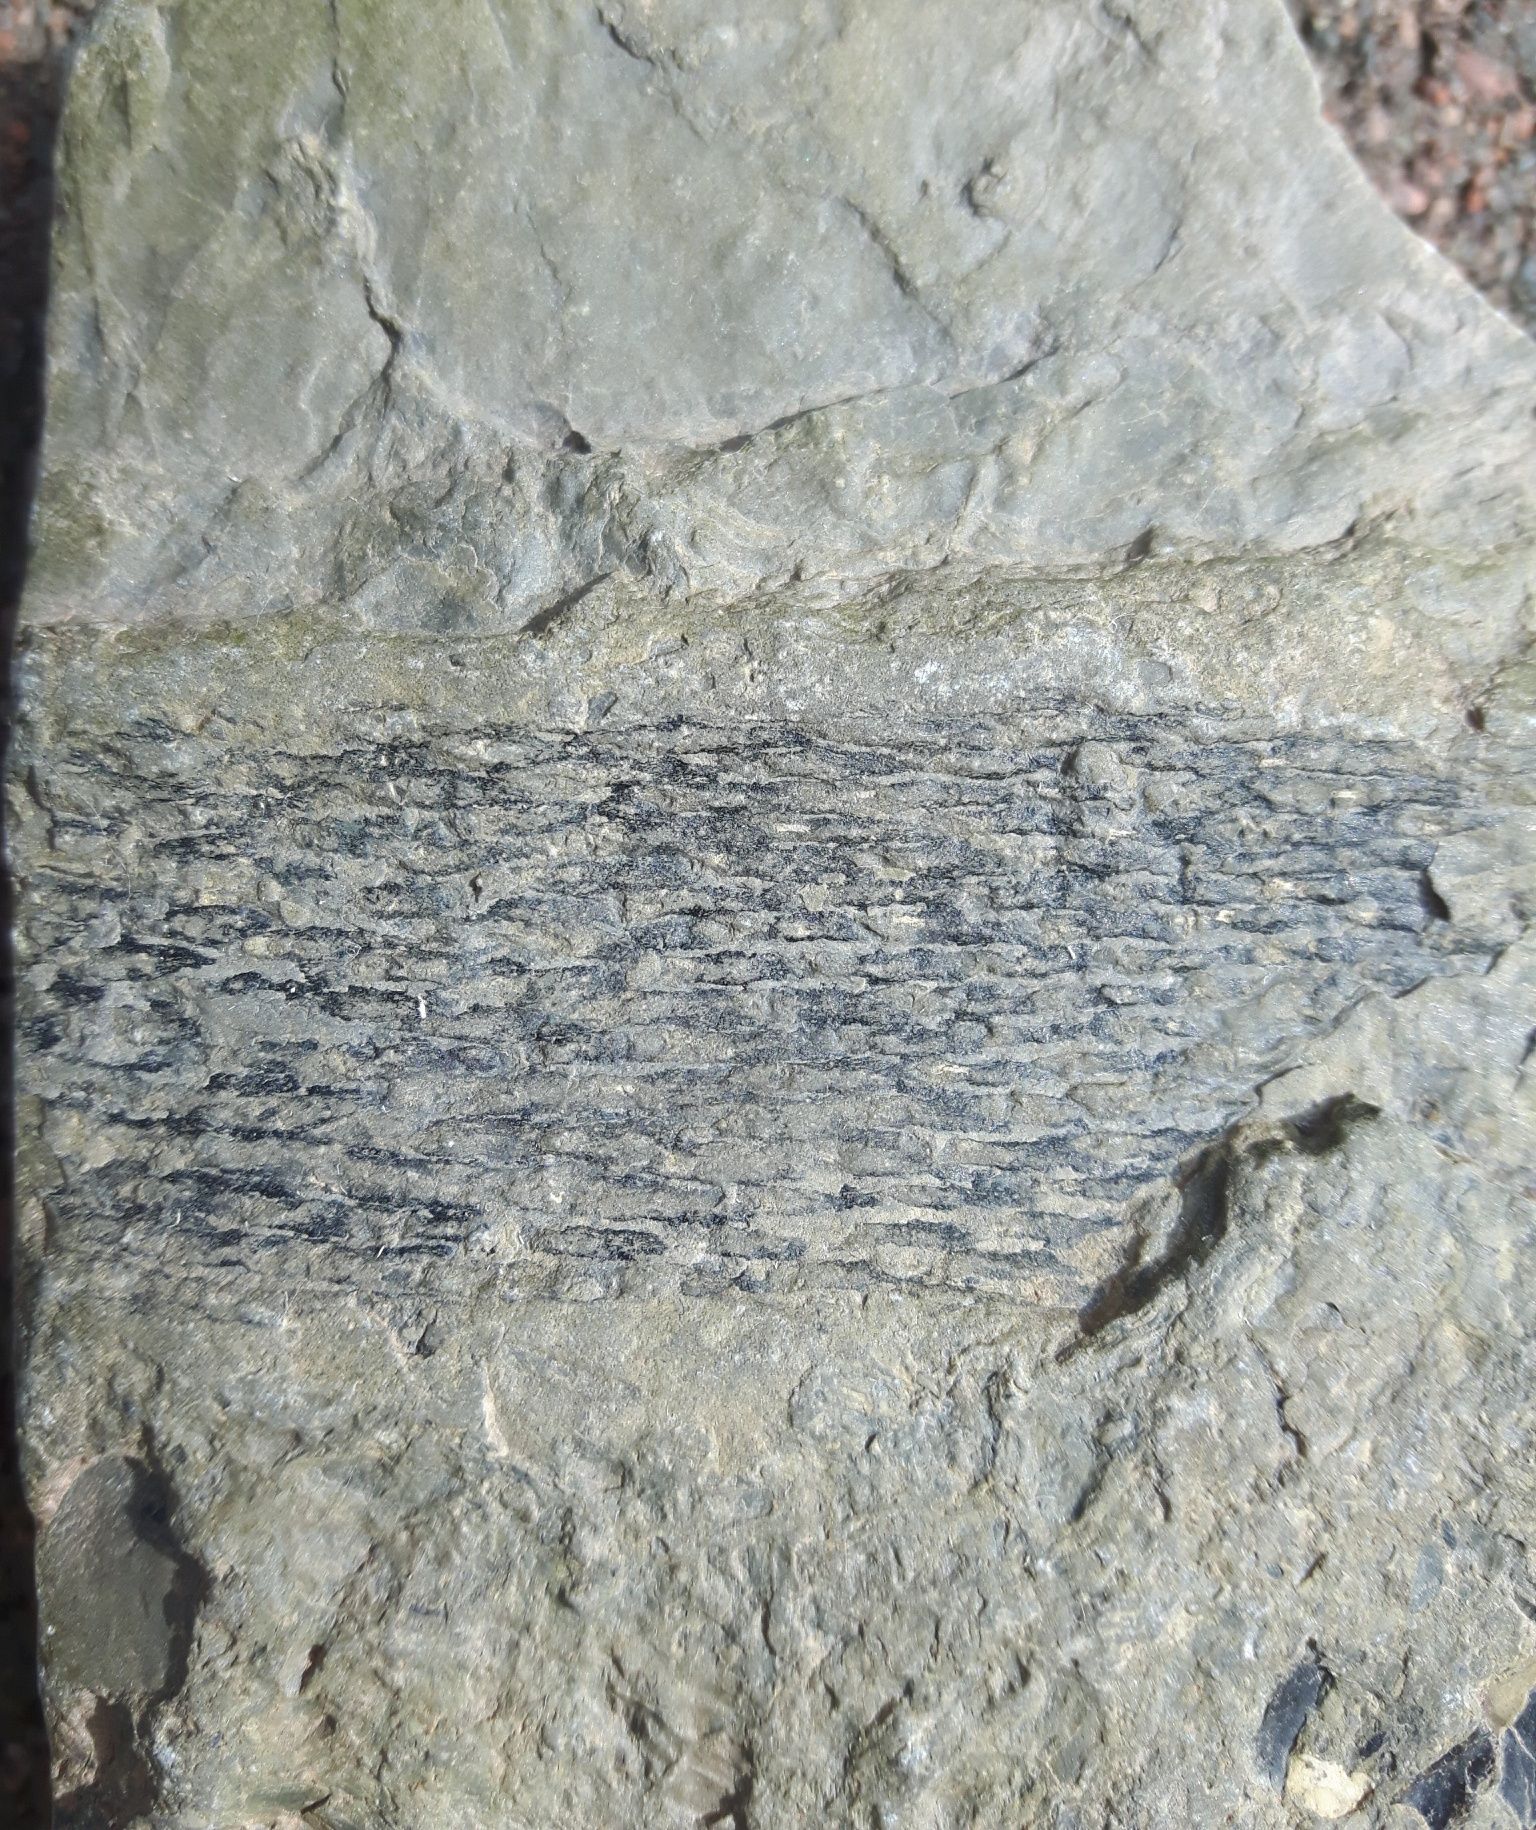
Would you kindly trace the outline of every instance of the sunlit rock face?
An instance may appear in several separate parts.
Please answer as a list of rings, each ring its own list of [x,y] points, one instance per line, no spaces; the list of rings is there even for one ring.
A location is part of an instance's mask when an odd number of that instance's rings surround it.
[[[80,1826],[477,1830],[519,1825],[1151,1826],[1536,1822],[1531,1327],[1524,1269],[1534,1227],[1530,539],[1536,520],[1536,352],[1379,208],[1328,134],[1280,5],[749,4],[117,0],[98,14],[75,67],[61,144],[50,424],[9,781],[18,927],[23,1401],[61,1821]]]

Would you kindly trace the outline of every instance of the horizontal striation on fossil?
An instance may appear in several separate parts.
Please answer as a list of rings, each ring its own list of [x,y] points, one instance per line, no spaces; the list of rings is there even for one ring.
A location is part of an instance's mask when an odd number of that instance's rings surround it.
[[[583,1297],[635,1289],[1008,1288],[1042,1301],[1079,1304],[1122,1246],[1127,1203],[1240,1113],[1257,1083],[1360,997],[1486,960],[1442,921],[1426,873],[1438,840],[1481,819],[1421,749],[1399,742],[1256,733],[1252,723],[1044,712],[1035,720],[839,724],[666,722],[585,731],[417,724],[407,735],[387,713],[349,714],[315,748],[229,747],[146,718],[41,760],[29,777],[50,837],[31,857],[23,945],[23,1035],[45,1143],[72,1170],[47,1200],[76,1251],[152,1274],[198,1275],[284,1252],[284,1282]]]

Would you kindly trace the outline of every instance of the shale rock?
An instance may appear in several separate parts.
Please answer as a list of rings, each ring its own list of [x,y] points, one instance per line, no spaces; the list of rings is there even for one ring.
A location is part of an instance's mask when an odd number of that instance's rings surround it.
[[[1526,1267],[1536,1225],[1532,532],[1536,525],[1536,350],[1388,217],[1331,139],[1279,0],[942,8],[912,0],[598,3],[108,0],[78,57],[62,141],[50,428],[9,784],[19,919],[24,1408],[63,1821],[116,1827],[869,1826],[1501,1825],[1536,1822],[1536,1419]]]

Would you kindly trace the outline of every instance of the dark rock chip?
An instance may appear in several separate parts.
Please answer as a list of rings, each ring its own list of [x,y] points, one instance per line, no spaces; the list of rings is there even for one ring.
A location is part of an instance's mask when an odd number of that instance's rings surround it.
[[[1447,1830],[1466,1808],[1472,1798],[1491,1778],[1494,1768],[1494,1745],[1486,1731],[1480,1729],[1440,1757],[1415,1780],[1403,1797],[1403,1802],[1420,1815],[1433,1830]]]
[[[1517,1719],[1505,1731],[1501,1739],[1502,1769],[1499,1793],[1524,1830],[1536,1824],[1536,1690],[1532,1690]]]
[[[1260,1769],[1277,1791],[1283,1788],[1291,1752],[1308,1718],[1331,1684],[1331,1674],[1315,1656],[1297,1665],[1276,1688],[1264,1710],[1257,1737],[1256,1752]]]

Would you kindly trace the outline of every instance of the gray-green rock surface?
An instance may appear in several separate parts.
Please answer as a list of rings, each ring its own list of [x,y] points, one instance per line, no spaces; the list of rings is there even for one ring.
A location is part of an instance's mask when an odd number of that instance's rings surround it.
[[[62,1822],[191,1830],[854,1825],[860,1830],[1536,1823],[1536,1414],[1529,1270],[1536,1216],[1532,534],[1536,523],[1536,351],[1386,216],[1330,137],[1278,1],[934,1],[108,0],[78,58],[62,139],[49,446],[25,625],[10,800],[19,918],[24,1405]]]

